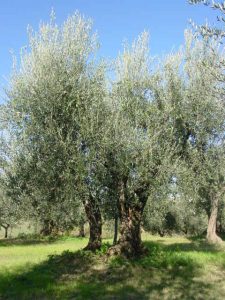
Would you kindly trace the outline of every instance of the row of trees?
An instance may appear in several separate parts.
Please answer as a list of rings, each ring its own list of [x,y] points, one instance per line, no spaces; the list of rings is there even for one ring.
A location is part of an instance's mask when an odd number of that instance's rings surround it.
[[[124,49],[113,64],[113,70],[109,70],[107,64],[97,56],[98,42],[96,35],[92,31],[91,21],[76,13],[60,27],[55,23],[54,14],[48,24],[41,24],[38,32],[29,31],[29,47],[22,51],[19,66],[14,65],[10,85],[6,91],[8,100],[1,108],[2,140],[7,140],[1,164],[1,188],[5,201],[16,205],[17,215],[29,218],[38,218],[43,225],[43,233],[48,233],[81,224],[87,219],[90,229],[90,238],[86,249],[95,250],[101,246],[102,234],[102,221],[106,218],[113,218],[120,223],[120,237],[116,244],[110,249],[110,253],[122,253],[128,256],[136,256],[143,252],[140,229],[143,220],[148,224],[153,206],[161,203],[159,213],[166,202],[173,201],[174,191],[178,197],[196,204],[192,207],[201,207],[208,215],[207,239],[211,242],[221,241],[216,232],[216,223],[219,203],[222,199],[225,191],[224,172],[224,130],[225,120],[223,67],[224,55],[219,41],[205,37],[201,38],[189,31],[185,31],[185,45],[176,53],[171,54],[161,60],[154,59],[149,55],[148,35],[145,31],[130,45],[125,45]]]

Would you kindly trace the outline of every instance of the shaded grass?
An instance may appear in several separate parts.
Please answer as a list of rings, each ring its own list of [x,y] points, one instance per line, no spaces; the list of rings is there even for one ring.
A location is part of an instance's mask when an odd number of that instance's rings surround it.
[[[29,239],[20,238],[4,239],[0,240],[0,247],[8,246],[23,245],[29,245],[44,244],[48,244],[52,242],[57,242],[55,241],[61,240],[59,238],[51,236],[46,238],[42,238],[41,236],[36,237],[38,238],[33,237]]]
[[[221,249],[211,248],[200,241],[194,242],[181,237],[164,238],[145,236],[145,242],[150,254],[138,259],[129,261],[121,257],[108,258],[105,254],[109,244],[104,244],[101,251],[95,254],[78,250],[86,244],[87,239],[70,238],[53,241],[49,244],[20,245],[16,244],[0,247],[0,299],[130,299],[225,299],[225,252]],[[1,260],[3,254],[7,256],[5,260]]]

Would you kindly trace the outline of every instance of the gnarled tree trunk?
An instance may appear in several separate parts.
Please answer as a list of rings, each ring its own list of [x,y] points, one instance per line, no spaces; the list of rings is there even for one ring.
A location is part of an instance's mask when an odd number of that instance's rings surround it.
[[[121,253],[124,254],[129,257],[134,257],[138,256],[143,253],[143,247],[141,239],[141,233],[140,228],[142,216],[142,212],[143,210],[141,206],[137,205],[130,207],[125,207],[121,216],[121,220],[120,237],[118,244],[120,248]]]
[[[130,201],[126,197],[125,189],[126,183],[124,180],[119,183],[119,200],[120,222],[120,237],[118,243],[114,246],[109,249],[109,254],[120,254],[124,255],[128,257],[136,257],[143,253],[144,249],[141,239],[141,228],[140,228],[142,217],[144,207],[146,203],[146,200],[139,197],[139,201],[135,202]],[[140,197],[142,193],[138,193]]]
[[[211,210],[209,216],[207,232],[207,241],[210,243],[221,243],[222,241],[222,239],[217,235],[216,230],[217,218],[219,201],[219,197],[217,196],[216,196],[212,199],[211,206]]]
[[[89,199],[87,199],[83,202],[85,210],[86,215],[88,220],[90,231],[89,241],[87,246],[83,249],[85,250],[89,250],[94,251],[100,249],[102,244],[102,223],[101,212],[98,204],[96,200],[90,194]]]

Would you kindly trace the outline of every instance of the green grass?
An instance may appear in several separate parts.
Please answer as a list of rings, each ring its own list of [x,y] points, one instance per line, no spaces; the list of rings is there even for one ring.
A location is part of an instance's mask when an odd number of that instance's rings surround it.
[[[120,257],[114,258],[106,258],[107,244],[96,256],[88,252],[79,251],[87,244],[87,239],[73,238],[62,238],[50,241],[44,240],[0,240],[0,299],[85,299],[196,299],[225,299],[225,255],[224,246],[219,249],[206,244],[201,239],[191,240],[180,237],[171,237],[161,238],[145,234],[143,238],[149,251],[148,255],[137,260],[128,261]]]

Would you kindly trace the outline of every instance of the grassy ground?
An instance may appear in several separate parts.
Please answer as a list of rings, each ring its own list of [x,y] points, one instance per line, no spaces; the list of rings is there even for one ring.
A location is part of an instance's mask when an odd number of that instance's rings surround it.
[[[55,241],[31,240],[13,240],[5,241],[0,239],[0,299],[42,299],[112,299],[169,299],[225,299],[225,255],[224,246],[219,249],[208,245],[199,239],[193,240],[179,237],[167,238],[161,238],[144,235],[145,244],[149,249],[149,254],[137,260],[130,261],[120,258],[106,258],[105,253],[108,246],[104,245],[101,251],[95,255],[78,251],[87,244],[87,239],[73,238],[61,238]]]

